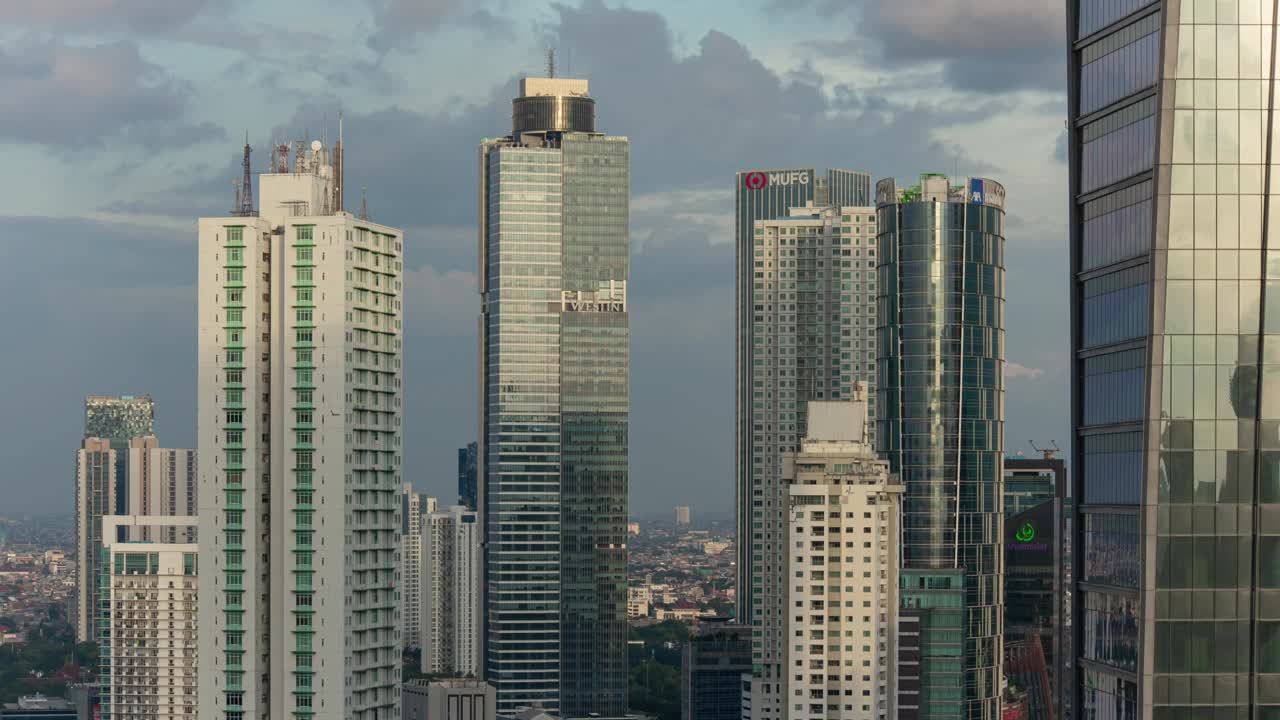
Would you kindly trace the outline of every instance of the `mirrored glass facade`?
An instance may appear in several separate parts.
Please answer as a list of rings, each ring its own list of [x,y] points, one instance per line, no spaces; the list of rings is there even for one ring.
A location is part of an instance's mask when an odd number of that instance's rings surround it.
[[[527,132],[524,136],[483,142],[480,149],[481,169],[482,417],[478,498],[486,535],[485,678],[497,688],[499,712],[535,705],[572,717],[619,717],[626,712],[626,549],[629,406],[629,318],[626,293],[629,274],[629,144],[625,138],[582,132]]]
[[[903,571],[961,571],[964,601],[962,672],[936,676],[932,687],[929,668],[922,668],[921,717],[994,720],[999,717],[1002,679],[1002,528],[1001,502],[1004,405],[1004,190],[991,180],[973,179],[956,188],[943,176],[925,176],[918,187],[898,189],[892,179],[877,183],[878,228],[877,447],[906,488],[903,504]],[[928,633],[922,637],[922,657],[931,657]]]
[[[1269,248],[1279,151],[1275,146],[1275,0],[1068,0],[1070,110],[1073,390],[1076,520],[1078,546],[1075,589],[1077,706],[1084,720],[1280,719],[1280,574],[1274,550],[1280,542],[1280,496],[1271,491],[1273,458],[1280,449],[1280,261]],[[1158,36],[1156,72],[1150,73],[1148,41]]]

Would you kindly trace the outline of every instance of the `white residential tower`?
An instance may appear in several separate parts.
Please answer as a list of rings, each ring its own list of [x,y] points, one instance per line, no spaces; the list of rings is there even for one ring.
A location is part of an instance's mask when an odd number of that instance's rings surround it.
[[[198,410],[200,553],[206,591],[200,597],[200,720],[252,720],[296,718],[388,719],[398,717],[401,650],[398,585],[400,517],[402,232],[342,210],[342,143],[331,150],[316,142],[274,148],[270,172],[260,175],[260,212],[244,201],[233,215],[199,220],[199,293]]]

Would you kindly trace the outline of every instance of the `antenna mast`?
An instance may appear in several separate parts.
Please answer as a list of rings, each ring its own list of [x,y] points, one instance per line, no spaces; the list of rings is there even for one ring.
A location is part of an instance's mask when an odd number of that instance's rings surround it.
[[[238,214],[243,217],[248,217],[254,215],[254,208],[251,171],[251,147],[249,143],[248,132],[246,129],[245,144],[243,150],[243,158],[242,162],[243,176],[241,183],[241,189],[238,193],[239,199]]]
[[[547,53],[547,70],[548,78],[555,78],[556,65],[555,58],[555,48],[548,48]]]
[[[333,198],[331,204],[334,213],[341,213],[344,209],[344,177],[343,156],[344,152],[343,137],[343,114],[339,110],[338,117],[339,123],[338,138],[333,155],[334,170]]]
[[[362,192],[360,219],[365,220],[369,219],[367,204],[367,186],[362,186],[361,190]]]

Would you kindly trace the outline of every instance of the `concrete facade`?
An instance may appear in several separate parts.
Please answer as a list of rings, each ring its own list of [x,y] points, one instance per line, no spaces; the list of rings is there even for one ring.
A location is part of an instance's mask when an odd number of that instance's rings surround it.
[[[401,453],[402,232],[341,210],[339,149],[325,149],[317,140],[308,148],[281,146],[271,172],[259,175],[261,210],[255,214],[199,220],[198,448],[201,563],[209,589],[200,601],[201,720],[251,720],[308,717],[372,720],[398,716],[401,649],[399,606]]]

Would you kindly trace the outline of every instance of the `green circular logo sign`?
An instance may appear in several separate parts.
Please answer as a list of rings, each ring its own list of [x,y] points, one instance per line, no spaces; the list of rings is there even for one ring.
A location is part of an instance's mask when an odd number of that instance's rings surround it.
[[[1036,532],[1034,526],[1029,522],[1023,524],[1016,533],[1015,536],[1016,540],[1021,543],[1028,543],[1035,539]]]

